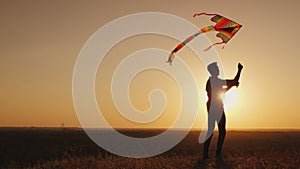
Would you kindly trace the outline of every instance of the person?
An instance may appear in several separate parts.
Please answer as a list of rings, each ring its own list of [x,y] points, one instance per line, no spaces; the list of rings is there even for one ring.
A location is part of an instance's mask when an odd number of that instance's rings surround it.
[[[213,62],[207,66],[208,71],[211,75],[208,80],[206,84],[206,89],[208,97],[207,105],[208,117],[208,130],[206,136],[206,141],[204,142],[203,153],[203,159],[207,159],[209,157],[208,154],[209,147],[214,130],[216,121],[218,124],[218,129],[219,133],[217,145],[216,156],[218,158],[222,157],[221,156],[221,152],[226,133],[226,129],[225,127],[226,123],[226,119],[224,111],[222,98],[221,95],[228,91],[231,87],[235,86],[238,87],[239,85],[239,80],[241,72],[243,68],[243,65],[239,63],[238,66],[238,71],[234,79],[230,80],[227,79],[225,80],[219,78],[219,70],[218,66],[216,62]]]

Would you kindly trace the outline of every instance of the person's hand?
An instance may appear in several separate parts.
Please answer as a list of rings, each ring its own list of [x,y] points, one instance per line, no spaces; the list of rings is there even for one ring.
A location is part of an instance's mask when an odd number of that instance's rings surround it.
[[[238,65],[238,69],[241,70],[243,69],[243,66],[240,62]]]

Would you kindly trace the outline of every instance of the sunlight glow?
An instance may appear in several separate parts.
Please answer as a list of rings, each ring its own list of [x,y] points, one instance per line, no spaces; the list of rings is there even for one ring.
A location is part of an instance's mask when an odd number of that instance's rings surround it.
[[[237,89],[234,88],[230,89],[230,90],[225,93],[227,94],[222,94],[222,97],[221,95],[224,104],[224,108],[227,110],[229,110],[235,107],[235,105],[236,107],[238,102],[239,96],[239,94]]]

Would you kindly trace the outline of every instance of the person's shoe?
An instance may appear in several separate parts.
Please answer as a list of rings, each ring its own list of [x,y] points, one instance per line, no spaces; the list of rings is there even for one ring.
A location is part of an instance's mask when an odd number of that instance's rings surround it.
[[[221,154],[222,153],[217,151],[215,155],[216,158],[221,159],[222,158]]]
[[[206,160],[210,157],[206,154],[204,154],[202,157],[203,160]]]

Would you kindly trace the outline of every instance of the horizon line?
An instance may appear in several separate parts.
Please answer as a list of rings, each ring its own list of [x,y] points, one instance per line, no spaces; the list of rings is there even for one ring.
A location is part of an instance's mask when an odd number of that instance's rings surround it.
[[[20,128],[27,129],[100,129],[107,130],[111,129],[118,130],[167,130],[168,128],[161,127],[149,128],[138,128],[130,127],[124,128],[126,127],[110,128],[99,128],[93,127],[87,128],[79,127],[75,127],[69,126],[71,127],[52,126],[0,126],[0,129],[10,128],[11,129],[13,128],[18,129],[16,128],[22,129]],[[300,128],[227,128],[227,131],[300,131]],[[189,129],[185,128],[172,128],[169,130],[179,130],[183,131],[184,130],[197,131],[201,131],[201,129],[199,128],[193,128]],[[217,128],[214,130],[217,131]]]

